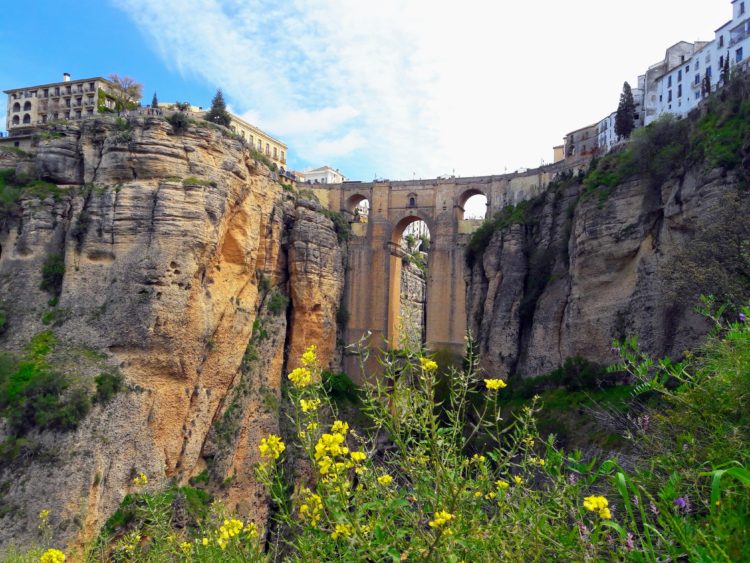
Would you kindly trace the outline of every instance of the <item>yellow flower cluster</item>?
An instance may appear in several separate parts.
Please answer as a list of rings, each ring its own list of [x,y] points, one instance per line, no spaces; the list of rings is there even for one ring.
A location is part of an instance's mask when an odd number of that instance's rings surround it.
[[[495,483],[498,489],[503,490],[505,490],[509,488],[509,484],[507,481],[501,480],[497,480]]]
[[[435,513],[433,520],[429,521],[429,526],[433,528],[439,528],[444,526],[450,522],[455,516],[445,511],[439,511]]]
[[[545,466],[546,463],[544,459],[540,458],[534,456],[530,458],[530,462],[533,464],[538,465],[542,467]]]
[[[319,495],[313,493],[308,496],[303,504],[300,506],[299,513],[301,519],[308,519],[313,526],[317,525],[322,515],[323,508],[322,499]]]
[[[49,549],[43,553],[40,558],[40,563],[62,563],[65,561],[66,557],[63,552],[57,549]]]
[[[331,536],[334,540],[340,537],[347,537],[352,535],[353,531],[351,525],[347,524],[336,524],[335,527],[334,532],[331,533]]]
[[[303,412],[307,413],[308,412],[313,412],[317,410],[321,403],[321,399],[312,399],[308,400],[302,399],[300,401],[300,406]]]
[[[337,433],[344,435],[348,432],[349,427],[348,423],[337,420],[333,423],[331,430],[332,432]]]
[[[421,369],[425,371],[432,371],[436,370],[438,366],[436,362],[424,357],[420,357],[419,360]]]
[[[308,368],[304,367],[298,367],[288,374],[288,377],[295,387],[302,388],[310,385],[312,381],[312,372]]]
[[[43,510],[39,512],[38,517],[41,520],[47,520],[48,517],[50,513],[50,510],[48,509],[43,509]]]
[[[259,446],[259,450],[262,458],[266,458],[270,460],[275,460],[279,458],[281,454],[285,449],[285,445],[279,436],[271,434],[267,438],[263,438]]]
[[[182,542],[180,545],[182,552],[186,555],[190,553],[192,549],[192,545],[190,543],[186,542]]]
[[[356,451],[350,453],[350,457],[352,461],[356,463],[360,463],[366,460],[366,454],[362,452]]]
[[[144,486],[148,483],[148,479],[146,475],[142,472],[140,472],[134,479],[133,477],[132,483],[136,486]]]
[[[348,431],[348,423],[336,420],[333,424],[330,433],[322,434],[315,447],[315,459],[318,465],[318,469],[321,475],[328,476],[334,478],[340,472],[354,466],[352,459],[340,460],[336,460],[337,457],[349,455],[349,449],[344,445],[345,439],[345,435]]]
[[[304,367],[309,367],[313,366],[317,364],[316,346],[311,344],[301,356],[301,361]]]
[[[221,525],[216,533],[216,542],[222,550],[225,549],[229,541],[232,538],[240,534],[243,529],[243,522],[237,519],[224,520],[222,527]]]
[[[488,390],[498,390],[507,387],[507,385],[503,379],[484,379],[485,384]]]
[[[515,484],[520,486],[521,485],[523,484],[523,479],[519,476],[514,476],[513,479]]]
[[[602,496],[590,496],[584,498],[584,508],[592,512],[596,512],[602,519],[611,519],[611,514],[608,506],[608,502],[606,498]]]
[[[392,476],[387,474],[386,474],[379,476],[377,479],[378,483],[384,486],[386,486],[390,484],[393,480]]]

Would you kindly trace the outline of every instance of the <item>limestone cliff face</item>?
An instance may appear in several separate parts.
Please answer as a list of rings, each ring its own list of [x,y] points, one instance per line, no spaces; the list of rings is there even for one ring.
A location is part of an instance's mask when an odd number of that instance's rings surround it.
[[[34,334],[49,328],[40,322],[51,295],[40,289],[42,265],[50,254],[64,257],[65,271],[56,311],[62,321],[53,330],[60,342],[48,361],[56,369],[75,374],[79,383],[92,389],[94,376],[103,370],[120,369],[128,388],[107,404],[96,406],[75,432],[34,435],[32,440],[49,454],[29,463],[7,467],[0,477],[5,484],[3,504],[12,508],[12,517],[0,518],[0,538],[22,542],[34,536],[36,513],[49,507],[56,538],[74,542],[94,533],[131,489],[134,473],[144,471],[155,490],[173,479],[182,483],[205,468],[208,459],[219,482],[232,476],[231,484],[223,493],[230,506],[262,522],[266,505],[251,475],[260,436],[278,430],[278,406],[288,332],[294,351],[317,343],[326,359],[333,357],[336,312],[342,285],[341,253],[331,221],[309,209],[298,207],[239,141],[212,129],[193,127],[179,135],[161,118],[131,118],[127,124],[104,120],[86,121],[79,127],[62,128],[62,137],[40,143],[35,157],[16,163],[17,169],[61,186],[55,197],[23,200],[20,212],[0,235],[0,295],[8,315],[8,329],[0,342],[2,351],[18,352]],[[291,324],[287,326],[287,295],[292,295]]]
[[[719,170],[707,172],[693,170],[656,188],[645,181],[634,180],[618,187],[604,200],[582,196],[579,182],[568,182],[549,189],[533,202],[525,221],[495,234],[488,246],[467,274],[467,307],[469,327],[477,335],[485,369],[498,376],[543,374],[559,366],[569,357],[579,356],[607,365],[617,358],[611,352],[611,341],[635,335],[644,349],[654,355],[677,354],[693,345],[708,329],[703,319],[691,311],[696,302],[677,305],[670,273],[680,266],[680,256],[698,235],[714,222],[726,220],[721,211],[727,195],[737,191],[738,179]]]

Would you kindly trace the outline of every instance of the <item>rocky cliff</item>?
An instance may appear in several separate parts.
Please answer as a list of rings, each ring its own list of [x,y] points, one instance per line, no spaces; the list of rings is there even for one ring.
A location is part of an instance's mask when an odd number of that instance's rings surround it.
[[[727,230],[747,209],[744,180],[736,173],[717,168],[707,169],[704,162],[676,171],[663,181],[638,176],[608,189],[584,183],[581,177],[566,177],[552,184],[542,195],[518,208],[505,210],[494,233],[476,255],[467,275],[467,306],[469,326],[477,338],[485,369],[497,376],[530,376],[543,374],[561,365],[567,358],[579,356],[606,366],[617,358],[611,351],[612,340],[635,336],[646,351],[657,356],[666,354],[678,356],[706,334],[708,323],[694,311],[700,292],[714,294],[719,277],[739,265],[731,260],[731,241],[716,236],[715,225]]]
[[[267,505],[251,474],[261,436],[278,431],[282,380],[289,346],[294,356],[306,345],[316,344],[325,364],[336,358],[336,314],[343,284],[342,253],[331,221],[319,213],[315,203],[298,202],[295,193],[284,190],[258,156],[225,130],[193,126],[178,132],[163,118],[88,119],[79,126],[60,126],[42,136],[34,156],[2,163],[27,184],[12,210],[6,209],[0,240],[0,296],[8,322],[0,350],[21,357],[35,335],[51,330],[54,343],[45,360],[51,370],[64,374],[68,388],[94,393],[96,376],[103,372],[121,374],[125,389],[108,401],[98,401],[73,431],[28,431],[2,465],[0,539],[23,543],[36,537],[36,513],[49,508],[55,540],[77,542],[93,535],[133,488],[132,477],[143,471],[154,491],[171,482],[182,483],[206,469],[229,507],[262,523]],[[54,263],[60,264],[58,285],[48,282]]]

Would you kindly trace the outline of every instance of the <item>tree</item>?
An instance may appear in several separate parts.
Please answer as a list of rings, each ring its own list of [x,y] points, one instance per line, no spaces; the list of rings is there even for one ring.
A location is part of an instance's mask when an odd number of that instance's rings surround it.
[[[159,104],[156,92],[154,92],[154,93],[151,104],[151,108],[154,109],[158,108]]]
[[[206,114],[204,118],[205,120],[222,126],[229,127],[231,120],[231,115],[226,111],[226,106],[221,89],[218,89],[212,101],[211,108]]]
[[[137,106],[141,99],[143,86],[134,79],[127,76],[122,77],[115,73],[109,74],[109,80],[115,85],[110,94],[115,102],[115,109],[118,114],[125,109],[131,109]]]
[[[628,82],[625,82],[622,91],[615,119],[615,134],[619,137],[629,138],[634,128],[635,110],[635,103],[633,97],[631,88]]]

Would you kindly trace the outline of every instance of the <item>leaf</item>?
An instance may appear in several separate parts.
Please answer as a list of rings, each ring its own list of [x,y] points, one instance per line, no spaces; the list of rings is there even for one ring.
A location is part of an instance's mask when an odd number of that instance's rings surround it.
[[[614,530],[618,533],[621,538],[626,538],[626,532],[620,525],[613,521],[609,520],[601,520],[601,526],[610,528]]]

